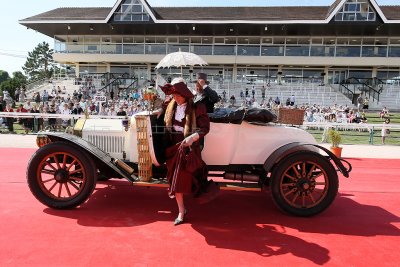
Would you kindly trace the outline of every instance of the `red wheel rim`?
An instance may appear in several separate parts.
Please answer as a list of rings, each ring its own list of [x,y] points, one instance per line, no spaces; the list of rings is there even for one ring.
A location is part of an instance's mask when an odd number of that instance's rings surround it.
[[[54,199],[66,201],[72,199],[81,193],[86,182],[86,172],[81,161],[75,156],[66,152],[56,152],[45,157],[39,164],[37,171],[37,177],[39,185],[43,192],[48,196]]]
[[[326,197],[329,186],[329,182],[328,175],[322,167],[314,162],[307,161],[305,162],[296,162],[291,165],[284,171],[281,179],[280,180],[280,192],[285,201],[292,207],[305,209],[313,207],[317,205]]]

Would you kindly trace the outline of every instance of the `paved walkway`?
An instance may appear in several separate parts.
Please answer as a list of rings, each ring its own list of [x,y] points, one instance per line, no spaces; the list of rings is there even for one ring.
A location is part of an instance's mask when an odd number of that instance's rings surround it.
[[[348,158],[375,158],[396,159],[400,159],[400,146],[380,145],[342,145],[343,149],[342,156]],[[0,148],[37,148],[35,138],[36,140],[36,135],[26,135],[0,134]],[[330,144],[321,144],[325,147],[329,148]]]

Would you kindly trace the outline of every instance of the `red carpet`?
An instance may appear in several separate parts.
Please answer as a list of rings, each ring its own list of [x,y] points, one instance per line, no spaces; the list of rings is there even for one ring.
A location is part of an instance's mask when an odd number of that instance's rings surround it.
[[[364,159],[350,159],[354,169],[350,179],[340,178],[340,194],[330,208],[321,215],[310,218],[298,218],[284,215],[277,210],[266,193],[223,191],[220,197],[210,204],[199,206],[188,199],[188,223],[177,227],[171,225],[176,213],[176,203],[167,197],[165,189],[134,187],[122,180],[114,180],[98,185],[90,199],[78,209],[63,211],[49,209],[38,202],[29,191],[25,179],[25,170],[33,149],[0,149],[0,266],[156,266],[310,266],[315,265],[338,266],[398,266],[400,255],[398,248],[400,232],[400,209],[399,186],[400,160]]]

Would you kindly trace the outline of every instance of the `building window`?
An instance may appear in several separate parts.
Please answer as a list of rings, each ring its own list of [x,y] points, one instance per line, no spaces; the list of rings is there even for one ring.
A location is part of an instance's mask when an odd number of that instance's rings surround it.
[[[140,0],[124,0],[118,8],[114,14],[114,21],[147,21],[151,20],[149,15],[146,11]]]
[[[335,17],[335,21],[376,21],[376,13],[372,6],[370,5],[368,0],[348,0],[339,11],[336,15]]]

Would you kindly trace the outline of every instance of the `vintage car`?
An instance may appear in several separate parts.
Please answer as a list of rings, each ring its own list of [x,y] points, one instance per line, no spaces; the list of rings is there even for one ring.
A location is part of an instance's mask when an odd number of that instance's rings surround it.
[[[208,167],[209,176],[218,181],[222,189],[257,189],[270,192],[276,205],[283,211],[296,216],[310,216],[320,213],[330,206],[337,194],[339,185],[337,171],[341,172],[343,176],[348,177],[352,167],[347,161],[337,158],[328,150],[318,145],[312,135],[302,129],[274,123],[250,123],[246,121],[231,123],[219,123],[211,122],[210,132],[205,138],[202,156]],[[31,158],[27,171],[27,180],[31,191],[38,200],[49,207],[59,209],[73,208],[82,204],[89,198],[99,178],[124,178],[133,184],[150,186],[155,184],[168,186],[165,176],[162,122],[155,116],[143,111],[127,120],[119,119],[80,119],[75,125],[73,133],[47,132],[40,133],[37,138],[38,149]],[[143,159],[140,152],[143,147],[147,149],[152,162],[152,181],[143,182],[138,177]]]

